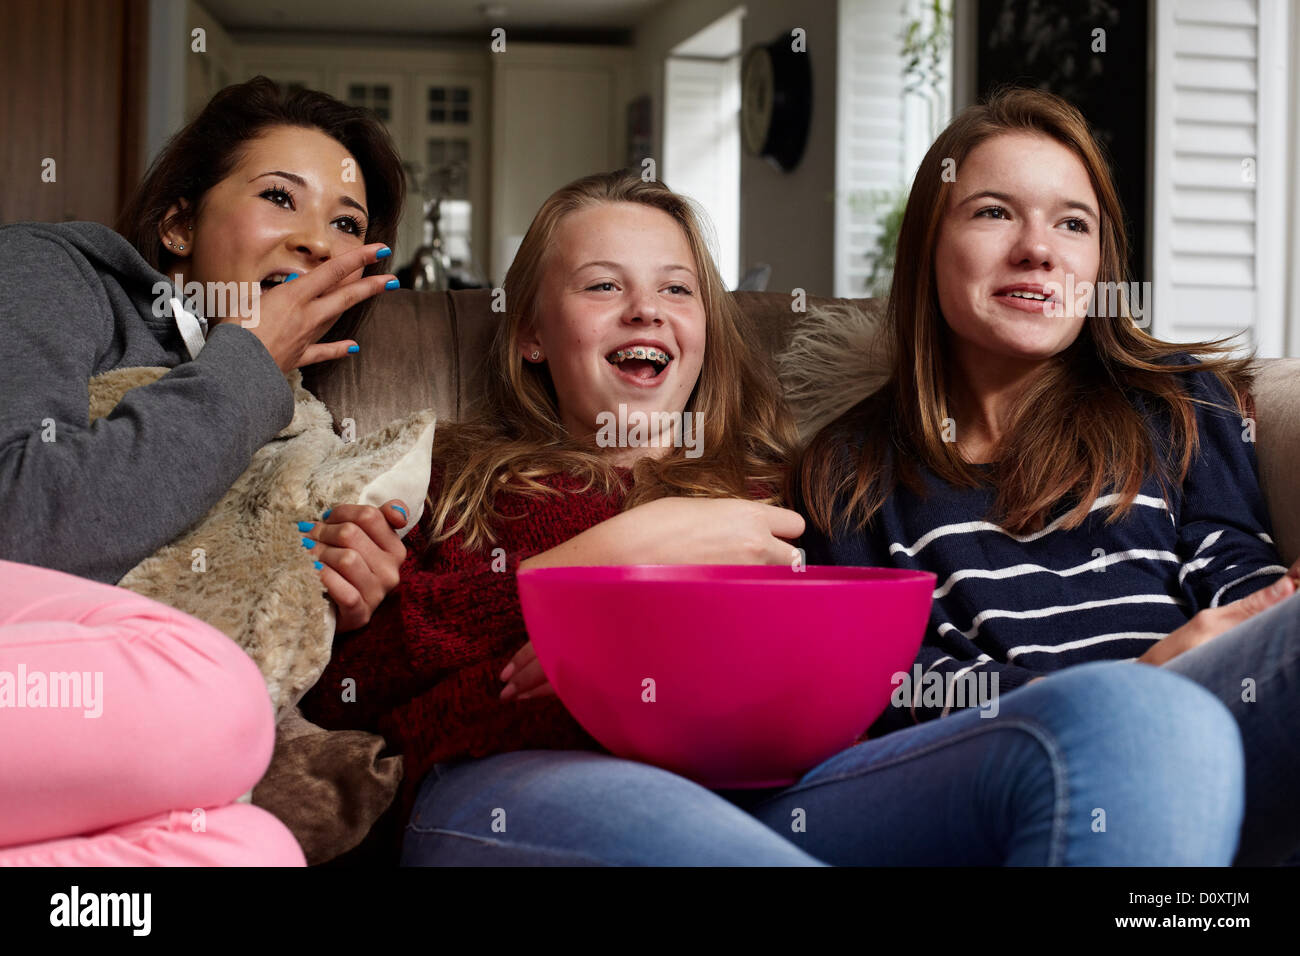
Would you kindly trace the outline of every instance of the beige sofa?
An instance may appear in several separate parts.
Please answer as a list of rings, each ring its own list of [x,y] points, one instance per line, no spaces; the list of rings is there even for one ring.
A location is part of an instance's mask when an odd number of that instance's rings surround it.
[[[402,290],[387,293],[358,332],[359,355],[312,371],[305,382],[333,412],[336,422],[352,417],[358,438],[389,421],[422,408],[435,407],[441,421],[458,420],[482,391],[482,363],[500,314],[491,311],[488,291],[433,293]],[[1279,551],[1289,566],[1300,554],[1300,478],[1293,469],[1300,469],[1300,359],[1263,359],[1255,399],[1257,415],[1256,444],[1263,485]],[[736,293],[737,300],[756,325],[763,348],[773,356],[786,345],[797,317],[790,309],[791,297],[781,293]],[[847,300],[868,311],[879,307],[873,300],[809,299],[809,306]]]

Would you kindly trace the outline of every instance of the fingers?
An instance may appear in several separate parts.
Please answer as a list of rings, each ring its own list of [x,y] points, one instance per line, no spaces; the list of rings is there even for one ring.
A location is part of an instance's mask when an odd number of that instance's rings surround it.
[[[315,560],[323,564],[322,574],[331,570],[351,586],[359,597],[359,602],[353,601],[346,605],[335,599],[340,609],[359,614],[364,604],[365,619],[352,626],[357,626],[368,621],[370,612],[380,604],[390,588],[386,588],[379,575],[356,550],[317,544],[310,550]]]
[[[377,254],[389,248],[384,243],[372,243],[332,258],[294,280],[281,286],[279,291],[290,291],[303,300],[318,298],[345,280],[354,272],[391,255],[391,249],[383,257]]]
[[[334,360],[346,356],[350,347],[359,347],[352,339],[338,342],[321,343],[308,346],[304,351],[297,367],[302,367],[324,361]]]
[[[322,562],[323,566],[318,573],[329,597],[336,606],[336,629],[340,632],[351,631],[368,623],[369,610],[360,591],[336,570]]]
[[[378,274],[362,277],[352,282],[330,288],[317,299],[315,306],[322,309],[326,319],[326,324],[330,324],[346,311],[364,300],[384,291],[390,283],[396,283],[396,276],[389,274]]]
[[[404,502],[399,499],[393,499],[380,506],[379,510],[392,526],[397,529],[401,528],[407,523],[409,510]]]
[[[310,535],[328,544],[340,547],[355,548],[365,555],[369,564],[383,552],[404,561],[407,551],[395,529],[403,526],[407,520],[405,512],[409,512],[404,503],[395,499],[383,505],[382,510],[368,505],[342,504],[334,506],[329,513],[329,518],[317,525],[320,535]]]
[[[1257,591],[1243,600],[1252,601],[1256,604],[1255,611],[1262,610],[1273,605],[1295,593],[1296,588],[1295,583],[1290,576],[1284,575],[1268,586]]]
[[[798,549],[791,545],[789,541],[773,537],[769,541],[764,558],[764,563],[771,565],[783,565],[793,569],[800,560]]]
[[[803,535],[805,528],[805,522],[802,516],[795,511],[770,505],[759,505],[768,524],[769,529],[775,537],[790,540],[797,539]]]
[[[501,673],[500,679],[509,681],[500,694],[500,699],[507,700],[518,695],[520,700],[532,697],[554,696],[555,692],[536,657],[531,642],[527,642],[514,656],[511,661]]]

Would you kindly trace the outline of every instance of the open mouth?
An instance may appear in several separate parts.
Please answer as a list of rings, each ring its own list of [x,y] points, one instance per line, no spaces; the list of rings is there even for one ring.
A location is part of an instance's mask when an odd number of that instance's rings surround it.
[[[260,281],[261,290],[265,291],[275,287],[283,283],[290,273],[288,272],[273,272]]]
[[[1000,290],[994,293],[994,297],[1004,304],[1019,310],[1037,313],[1043,313],[1059,301],[1050,289],[1042,287],[1013,287]]]
[[[636,345],[624,347],[608,354],[605,361],[615,367],[619,374],[641,384],[651,384],[660,380],[673,360],[672,356],[665,351],[656,347]]]

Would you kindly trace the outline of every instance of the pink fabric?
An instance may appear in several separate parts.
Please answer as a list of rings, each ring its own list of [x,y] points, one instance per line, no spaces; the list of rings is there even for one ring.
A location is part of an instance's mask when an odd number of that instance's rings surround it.
[[[0,561],[0,865],[305,865],[304,855],[289,831],[270,814],[234,800],[251,790],[269,765],[274,741],[274,715],[259,669],[235,643],[206,623],[131,592],[42,568]],[[59,701],[54,676],[78,672],[89,694],[77,700],[70,691]],[[29,705],[20,707],[5,697],[7,683]],[[50,688],[43,706],[32,694],[42,682]]]

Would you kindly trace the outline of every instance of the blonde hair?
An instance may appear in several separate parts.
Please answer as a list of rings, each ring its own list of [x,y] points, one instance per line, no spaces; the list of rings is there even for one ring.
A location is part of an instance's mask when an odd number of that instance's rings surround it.
[[[1031,533],[1044,527],[1054,506],[1067,497],[1078,501],[1061,524],[1068,530],[1081,524],[1104,487],[1118,489],[1121,498],[1106,520],[1111,524],[1128,513],[1149,470],[1154,470],[1168,499],[1170,477],[1164,457],[1153,449],[1146,423],[1126,392],[1136,390],[1152,395],[1170,411],[1172,430],[1168,451],[1178,453],[1178,484],[1182,482],[1200,445],[1192,403],[1207,404],[1188,395],[1176,377],[1189,367],[1160,362],[1180,353],[1229,353],[1231,337],[1196,343],[1164,343],[1136,327],[1123,297],[1118,316],[1090,314],[1074,343],[1049,360],[1019,398],[989,475],[978,472],[942,434],[942,422],[950,417],[948,331],[938,305],[934,252],[952,184],[942,174],[950,158],[959,166],[979,144],[1002,133],[1027,132],[1049,136],[1072,151],[1086,168],[1100,205],[1100,253],[1096,289],[1126,280],[1127,245],[1121,206],[1104,155],[1079,111],[1061,98],[1035,89],[1005,89],[957,116],[928,151],[917,172],[901,226],[885,321],[892,351],[890,374],[880,390],[822,429],[805,449],[791,482],[806,503],[812,523],[829,535],[844,520],[861,532],[900,481],[920,496],[925,494],[917,459],[948,484],[969,488],[989,482],[997,489],[993,519],[1013,533]],[[1253,354],[1245,358],[1213,358],[1198,367],[1219,377],[1244,415],[1254,377]],[[860,442],[856,461],[844,451]],[[847,497],[846,514],[834,515]]]
[[[560,420],[556,392],[546,365],[524,362],[519,345],[521,331],[534,321],[548,253],[562,219],[576,211],[605,203],[638,203],[667,212],[680,226],[693,253],[706,322],[706,349],[700,374],[684,410],[698,416],[708,434],[697,458],[687,458],[683,447],[672,447],[661,457],[642,457],[632,468],[632,486],[623,503],[624,510],[660,497],[744,497],[776,504],[782,497],[785,475],[796,441],[795,429],[768,362],[754,349],[751,326],[726,290],[704,239],[700,219],[691,202],[657,181],[645,182],[636,172],[621,171],[584,177],[560,189],[545,200],[525,235],[504,281],[506,312],[487,357],[485,397],[471,419],[441,428],[437,458],[444,477],[438,501],[426,501],[430,545],[462,533],[466,550],[478,550],[496,541],[495,528],[503,518],[494,505],[498,491],[534,496],[562,493],[538,480],[561,472],[584,480],[583,492],[597,487],[607,494],[623,487],[617,471],[586,436],[570,436]]]

